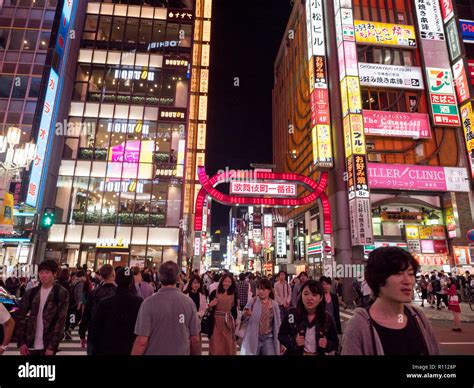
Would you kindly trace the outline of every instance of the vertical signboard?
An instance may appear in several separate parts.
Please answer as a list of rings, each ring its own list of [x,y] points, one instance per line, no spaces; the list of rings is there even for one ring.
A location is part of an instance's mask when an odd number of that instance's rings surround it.
[[[60,100],[65,69],[64,64],[66,60],[70,43],[70,28],[73,22],[77,6],[77,2],[73,0],[64,0],[56,41],[54,55],[56,59],[53,61],[48,78],[42,112],[39,120],[40,124],[36,140],[37,150],[32,166],[27,191],[26,204],[35,208],[41,205],[45,182],[45,173],[48,168],[51,149],[53,138],[51,132],[55,125]]]
[[[372,244],[373,238],[370,203],[370,196],[367,173],[366,148],[364,129],[364,122],[362,114],[362,103],[356,45],[355,41],[378,44],[382,41],[387,44],[414,46],[414,30],[410,28],[391,28],[395,25],[382,24],[375,26],[370,22],[358,21],[353,21],[352,1],[335,1],[335,25],[340,26],[341,32],[337,38],[340,88],[341,92],[341,103],[343,120],[347,181],[350,216],[351,242],[353,246]]]
[[[474,130],[473,125],[474,115],[472,102],[470,101],[461,106],[461,116],[464,133],[469,166],[470,166],[471,178],[474,179]]]
[[[331,139],[330,112],[328,90],[324,25],[323,4],[322,0],[308,0],[306,3],[306,18],[309,78],[310,82],[309,89],[311,105],[312,137],[313,160],[316,166],[322,168],[331,168],[333,164],[332,146]]]
[[[441,14],[441,8],[449,13],[449,6],[445,6],[441,7],[439,0],[414,0],[417,18],[418,31],[421,42],[421,52],[424,62],[428,87],[429,103],[432,120],[434,126],[447,126],[456,127],[461,125],[459,117],[459,112],[457,104],[450,62],[443,25],[443,18]]]

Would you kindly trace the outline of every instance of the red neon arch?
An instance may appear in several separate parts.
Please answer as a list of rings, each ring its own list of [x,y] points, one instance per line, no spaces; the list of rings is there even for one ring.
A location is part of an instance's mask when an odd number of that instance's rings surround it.
[[[263,180],[274,180],[295,181],[312,189],[311,193],[301,198],[266,198],[250,196],[247,197],[228,195],[221,192],[214,188],[219,184],[229,180],[231,173],[227,172],[215,175],[209,179],[205,172],[205,168],[201,166],[198,169],[198,176],[202,187],[197,196],[196,201],[195,221],[194,226],[195,231],[200,231],[202,228],[203,206],[206,195],[210,195],[214,200],[226,205],[261,205],[279,207],[293,206],[293,207],[306,205],[314,201],[319,197],[322,203],[324,219],[324,234],[332,234],[332,227],[329,202],[324,190],[327,186],[328,176],[328,172],[322,172],[318,183],[307,177],[299,174],[289,173],[282,173],[260,172],[253,173],[253,178]]]

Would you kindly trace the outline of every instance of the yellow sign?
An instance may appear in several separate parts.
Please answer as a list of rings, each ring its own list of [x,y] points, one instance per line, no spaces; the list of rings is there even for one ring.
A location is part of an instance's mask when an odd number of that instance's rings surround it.
[[[347,77],[341,81],[341,96],[342,112],[342,116],[344,116],[348,113],[349,109],[348,95],[347,84]]]
[[[363,116],[359,114],[350,114],[350,122],[352,142],[352,151],[354,154],[365,155],[366,153],[366,148],[364,131],[363,124]]]
[[[309,60],[308,62],[309,76],[309,86],[310,94],[313,92],[315,83],[314,68],[314,62],[313,57],[314,59],[313,55]]]
[[[419,235],[419,231],[418,226],[414,225],[407,225],[406,228],[406,234],[407,240],[416,240],[420,239]]]
[[[379,45],[387,45],[405,47],[416,47],[416,35],[414,26],[387,23],[383,23],[367,21],[354,20],[355,38],[357,43],[361,43]]]
[[[345,154],[346,158],[350,157],[352,154],[352,148],[351,131],[351,127],[350,118],[348,114],[344,119],[343,122],[344,138],[345,150]]]
[[[312,144],[313,158],[313,162],[315,165],[318,161],[318,153],[317,134],[317,128],[315,125],[312,129]]]
[[[333,159],[331,139],[331,133],[329,125],[318,125],[317,128],[318,157],[317,165],[321,167],[327,167],[329,168],[333,166]]]
[[[432,231],[431,226],[419,226],[419,235],[421,240],[432,239]]]
[[[360,90],[359,77],[351,76],[347,76],[346,79],[347,85],[348,99],[349,109],[350,113],[361,113],[362,109],[361,92]]]
[[[466,148],[468,153],[468,157],[469,163],[471,170],[471,176],[474,177],[474,156],[470,156],[474,154],[474,130],[473,126],[474,120],[474,115],[472,105],[470,101],[465,104],[461,106],[461,118],[465,136]]]
[[[12,194],[7,192],[6,192],[4,196],[3,206],[1,207],[0,216],[0,224],[3,225],[13,225],[14,205],[14,198]]]

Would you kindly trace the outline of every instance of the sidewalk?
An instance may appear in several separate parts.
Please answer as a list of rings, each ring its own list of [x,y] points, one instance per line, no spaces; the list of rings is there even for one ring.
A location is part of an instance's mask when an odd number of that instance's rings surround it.
[[[434,308],[429,307],[429,304],[425,302],[425,308],[421,307],[421,300],[412,301],[412,306],[421,308],[429,320],[452,321],[453,317],[452,312],[446,308],[442,308],[441,310],[437,310],[436,307]],[[471,310],[468,303],[463,302],[460,304],[461,312],[460,317],[462,322],[467,322],[474,323],[474,311]]]

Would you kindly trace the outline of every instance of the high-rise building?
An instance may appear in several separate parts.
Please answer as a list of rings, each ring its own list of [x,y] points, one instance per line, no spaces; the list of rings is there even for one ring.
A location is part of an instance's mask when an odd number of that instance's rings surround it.
[[[19,145],[30,142],[34,134],[34,119],[40,93],[43,73],[46,72],[47,60],[58,1],[54,0],[6,0],[0,2],[0,135],[6,135],[11,127],[19,128],[20,132]],[[26,189],[26,185],[21,185],[28,175],[24,170],[14,174],[12,179],[2,179],[1,195],[0,202],[4,202],[4,193],[10,191],[14,197],[13,228],[3,228],[0,237],[0,265],[13,266],[28,262],[32,252],[32,236],[31,232],[35,213],[23,205],[21,192]],[[6,153],[2,153],[0,156],[2,163],[6,157]],[[4,177],[5,172],[3,168],[0,172]]]
[[[64,145],[57,150],[61,158],[57,180],[57,191],[53,205],[56,209],[56,221],[48,234],[46,256],[74,266],[78,264],[94,268],[103,264],[153,266],[168,260],[178,261],[181,246],[180,225],[182,225],[184,184],[192,158],[185,159],[189,149],[196,150],[188,128],[196,128],[198,121],[205,123],[206,106],[202,105],[197,116],[191,91],[201,68],[206,62],[193,66],[203,41],[209,41],[210,25],[202,18],[210,19],[210,10],[204,11],[209,2],[179,1],[114,1],[88,2],[84,20],[80,27],[80,46],[69,62],[74,69],[70,96],[64,130],[61,134],[64,138]]]
[[[331,206],[332,236],[322,236],[323,218],[319,202],[305,208],[278,210],[289,221],[290,263],[304,261],[310,271],[323,273],[326,260],[348,265],[363,262],[370,251],[380,246],[399,246],[413,253],[420,263],[423,271],[434,269],[455,270],[469,268],[470,257],[466,232],[473,224],[472,176],[466,150],[466,139],[462,131],[462,107],[457,104],[465,99],[447,42],[450,34],[446,12],[446,1],[386,1],[344,0],[332,2],[307,0],[295,3],[275,64],[275,81],[273,93],[273,108],[274,161],[278,172],[297,172],[317,179],[318,171],[329,171],[328,194]],[[464,51],[465,69],[469,69],[469,48]],[[334,249],[323,250],[325,244],[333,245]],[[455,30],[461,31],[463,25],[455,24]],[[470,39],[467,31],[463,38]],[[466,2],[461,7],[470,8]]]

